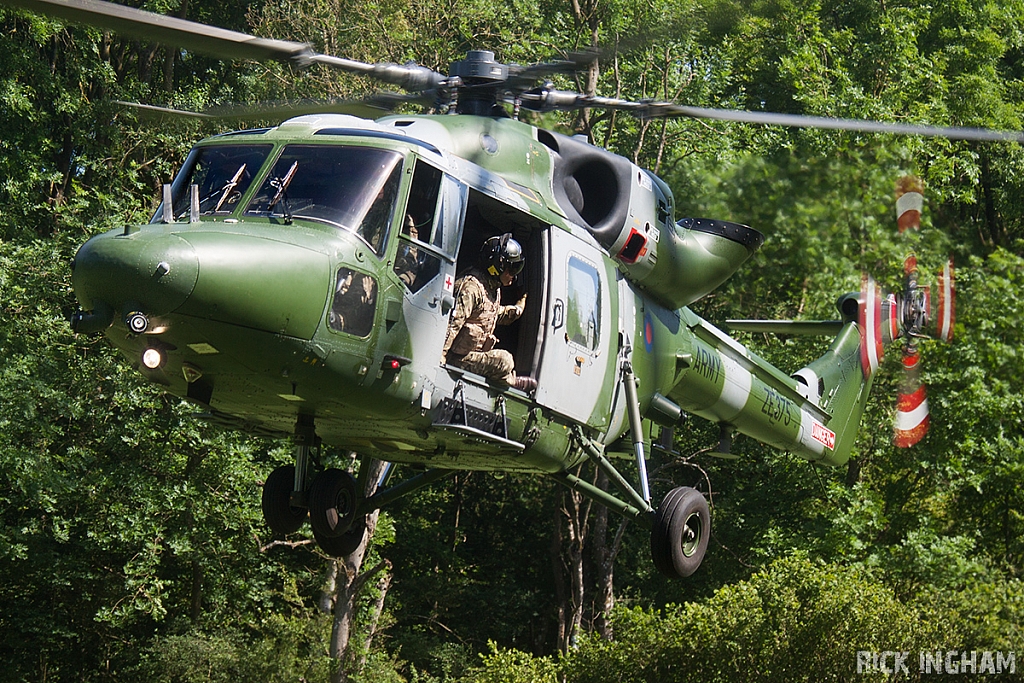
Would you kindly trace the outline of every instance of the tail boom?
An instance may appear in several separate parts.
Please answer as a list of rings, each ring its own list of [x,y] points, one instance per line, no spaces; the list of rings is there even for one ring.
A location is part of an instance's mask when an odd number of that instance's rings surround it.
[[[682,356],[687,358],[668,397],[688,412],[730,427],[759,441],[816,462],[840,466],[848,459],[871,382],[861,371],[860,334],[855,323],[846,323],[826,354],[790,377],[704,321],[699,321]]]

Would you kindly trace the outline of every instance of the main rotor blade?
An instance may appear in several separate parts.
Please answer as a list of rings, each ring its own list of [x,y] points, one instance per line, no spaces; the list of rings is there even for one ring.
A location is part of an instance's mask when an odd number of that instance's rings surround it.
[[[413,91],[421,91],[441,86],[446,80],[443,75],[416,64],[400,65],[387,63],[372,64],[315,53],[308,43],[260,38],[246,34],[99,0],[0,0],[1,3],[106,29],[139,39],[175,46],[224,59],[276,60],[290,62],[301,68],[315,63],[366,76]]]
[[[116,100],[116,104],[136,110],[141,117],[179,117],[226,121],[275,119],[280,120],[311,114],[345,114],[371,120],[390,113],[393,107],[386,104],[383,99],[374,98],[366,101],[338,100],[319,101],[311,100],[288,101],[260,103],[252,105],[230,105],[211,108],[198,112]]]
[[[141,118],[160,118],[164,119],[168,117],[207,119],[214,119],[215,117],[210,114],[202,112],[198,112],[154,105],[150,105],[134,102],[118,100],[113,100],[114,104],[134,110]]]
[[[601,57],[601,51],[596,48],[582,51],[568,53],[564,59],[538,63],[525,66],[517,65],[509,65],[509,86],[513,88],[518,84],[532,84],[549,75],[556,74],[569,74],[586,68]]]
[[[641,118],[680,117],[778,126],[924,136],[963,140],[1024,142],[1024,133],[964,127],[942,127],[791,114],[696,107],[649,100],[633,101],[597,96],[588,96],[573,92],[541,88],[522,93],[523,106],[536,111],[573,110],[586,108],[611,109],[629,112]]]
[[[1024,142],[1024,133],[964,127],[942,127],[912,124],[901,124],[866,120],[848,119],[777,113],[692,107],[667,103],[649,103],[645,116],[649,117],[672,116],[791,127],[854,131],[859,132],[925,136],[959,140]]]
[[[311,47],[305,43],[259,38],[246,34],[98,0],[2,0],[3,4],[18,6],[28,10],[106,29],[136,38],[176,46],[217,57],[231,59],[302,61],[313,52]]]
[[[337,100],[327,101],[303,100],[260,103],[252,105],[232,105],[212,108],[202,112],[212,118],[223,120],[264,119],[276,119],[280,120],[305,115],[328,114],[344,114],[372,120],[391,112],[390,108],[367,101]]]

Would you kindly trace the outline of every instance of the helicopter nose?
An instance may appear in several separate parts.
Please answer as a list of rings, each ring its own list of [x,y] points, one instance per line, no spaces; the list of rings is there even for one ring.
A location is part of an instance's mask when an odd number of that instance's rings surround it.
[[[142,230],[134,232],[127,230],[107,233],[93,237],[80,248],[73,263],[73,288],[83,310],[71,321],[76,330],[82,332],[102,330],[111,323],[115,314],[126,314],[134,310],[142,311],[148,316],[161,316],[177,309],[188,299],[198,280],[199,262],[193,246],[175,234]]]
[[[200,274],[188,299],[176,310],[176,314],[307,340],[313,336],[323,316],[330,287],[330,259],[318,245],[290,243],[255,235],[210,230],[193,232],[185,235],[200,263]],[[302,235],[296,234],[294,238],[299,243]]]

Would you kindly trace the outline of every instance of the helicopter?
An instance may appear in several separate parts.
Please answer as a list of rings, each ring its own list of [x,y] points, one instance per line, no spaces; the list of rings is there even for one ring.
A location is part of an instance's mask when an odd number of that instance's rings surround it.
[[[947,269],[939,311],[909,270],[903,292],[885,295],[872,282],[837,299],[838,321],[729,321],[730,329],[825,333],[834,338],[825,354],[793,373],[783,372],[689,308],[732,276],[765,240],[755,228],[725,220],[676,216],[673,193],[659,176],[598,145],[519,121],[519,113],[601,108],[622,110],[641,117],[684,116],[753,123],[1020,142],[1020,133],[697,108],[668,102],[620,100],[557,90],[546,78],[596,58],[590,53],[530,66],[502,64],[488,50],[471,51],[444,74],[419,65],[369,64],[316,53],[306,44],[260,38],[96,0],[3,0],[7,4],[225,58],[278,59],[303,67],[318,64],[357,73],[407,91],[292,115],[277,126],[223,133],[196,143],[148,223],[125,226],[89,239],[74,257],[72,279],[79,308],[70,321],[77,334],[103,334],[154,386],[197,405],[207,421],[248,434],[293,440],[295,461],[268,474],[261,499],[265,521],[276,534],[296,533],[308,520],[317,544],[328,555],[344,557],[364,542],[367,514],[459,471],[513,472],[547,477],[649,529],[653,564],[668,577],[689,577],[699,568],[709,543],[711,516],[706,497],[694,487],[673,487],[656,502],[646,469],[652,423],[670,435],[692,414],[720,425],[724,454],[736,432],[818,464],[840,466],[850,458],[882,348],[904,338],[909,348],[934,331],[952,305],[952,271]],[[459,278],[475,264],[488,239],[508,235],[522,246],[526,268],[510,289],[529,298],[518,321],[500,331],[500,345],[512,354],[517,374],[536,380],[526,391],[441,360]],[[357,454],[356,473],[321,463],[323,446]],[[605,473],[614,488],[608,492],[573,473],[586,461]],[[408,467],[411,476],[392,484],[393,466],[368,487],[376,461]],[[433,107],[434,114],[395,114],[394,106],[413,103]]]

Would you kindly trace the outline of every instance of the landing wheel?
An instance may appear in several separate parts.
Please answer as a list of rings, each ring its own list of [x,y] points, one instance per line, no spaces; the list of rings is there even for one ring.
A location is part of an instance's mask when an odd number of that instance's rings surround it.
[[[356,550],[362,542],[366,531],[366,516],[358,516],[351,524],[347,531],[338,536],[330,537],[321,537],[314,529],[314,536],[318,545],[324,552],[333,557],[346,557]]]
[[[656,513],[651,538],[651,548],[654,565],[665,575],[673,578],[690,576],[698,569],[705,555],[710,535],[710,512],[706,499],[696,490],[689,487],[679,487],[670,491],[663,500]]]
[[[262,490],[262,508],[264,519],[273,532],[284,535],[296,532],[303,524],[307,515],[306,509],[291,506],[290,499],[294,484],[294,466],[287,465],[275,468],[267,478]]]
[[[318,543],[324,548],[323,539],[332,539],[341,536],[350,529],[355,519],[357,506],[356,482],[352,475],[345,471],[331,468],[319,473],[314,479],[309,494],[309,508],[310,522]]]

